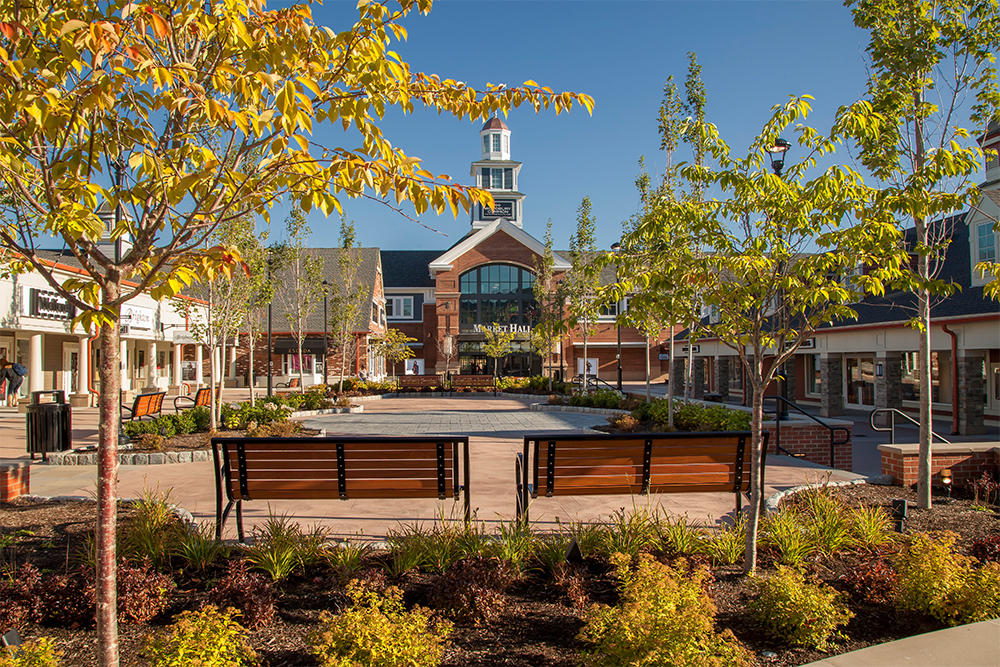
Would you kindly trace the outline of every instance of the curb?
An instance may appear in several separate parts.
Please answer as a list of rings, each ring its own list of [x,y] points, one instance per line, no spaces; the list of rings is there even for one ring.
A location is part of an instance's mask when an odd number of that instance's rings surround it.
[[[875,475],[858,479],[834,481],[812,483],[793,487],[777,492],[766,499],[765,514],[771,514],[777,512],[781,501],[786,497],[805,491],[819,488],[834,487],[841,487],[866,484],[885,486],[893,484],[893,478],[889,475]]]
[[[322,415],[354,413],[362,413],[364,409],[364,405],[353,405],[346,408],[340,407],[312,410],[298,411],[289,413],[289,419],[293,419],[310,417]]]
[[[626,410],[616,409],[595,408],[580,406],[552,405],[545,403],[534,403],[529,406],[529,411],[542,412],[569,412],[607,416],[615,416],[630,413]]]
[[[190,451],[167,452],[121,453],[117,456],[119,465],[153,465],[210,461],[212,457],[212,450],[192,450]],[[67,452],[53,452],[48,454],[48,465],[74,466],[79,465],[97,465],[97,451],[92,451],[81,453],[75,453],[71,450]]]

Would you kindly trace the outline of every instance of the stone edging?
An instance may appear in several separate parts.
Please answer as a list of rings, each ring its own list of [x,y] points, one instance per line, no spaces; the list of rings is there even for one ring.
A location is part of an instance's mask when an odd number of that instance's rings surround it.
[[[615,416],[628,413],[629,411],[618,409],[592,408],[593,407],[561,405],[553,405],[545,403],[534,403],[529,406],[529,411],[542,412],[569,412],[607,416]]]
[[[772,495],[766,500],[765,513],[770,514],[777,511],[780,503],[784,498],[801,492],[813,489],[828,487],[840,487],[867,484],[885,486],[894,484],[891,476],[887,475],[875,475],[857,479],[820,482],[812,483],[793,487],[778,492]]]
[[[17,498],[17,500],[37,504],[48,502],[55,502],[63,504],[73,502],[80,502],[97,503],[94,498],[87,496],[75,496],[71,495],[55,496],[43,496],[32,494],[25,494]],[[169,507],[182,522],[189,525],[195,525],[195,521],[193,515],[187,510],[173,503],[168,503]],[[143,500],[140,498],[118,498],[119,502],[131,504],[137,504]]]
[[[189,450],[189,451],[133,453],[129,452],[119,453],[118,458],[119,465],[150,465],[197,462],[208,461],[212,459],[212,450]],[[78,451],[71,450],[67,452],[48,452],[48,465],[97,465],[97,451]]]
[[[314,410],[307,410],[291,412],[288,419],[293,419],[310,417],[322,415],[334,414],[361,413],[364,409],[364,405],[353,405],[347,408],[338,407]]]

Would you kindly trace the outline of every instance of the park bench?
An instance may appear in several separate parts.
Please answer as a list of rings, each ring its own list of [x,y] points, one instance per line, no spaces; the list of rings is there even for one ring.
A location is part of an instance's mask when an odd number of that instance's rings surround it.
[[[495,388],[495,382],[493,377],[488,375],[456,375],[452,377],[452,387],[454,390],[469,389],[482,389],[484,388],[492,390]]]
[[[515,462],[517,517],[527,522],[529,500],[540,495],[550,497],[559,495],[576,496],[611,494],[653,494],[720,492],[735,493],[737,513],[741,508],[741,494],[750,492],[750,432],[703,432],[596,435],[525,435],[523,452],[517,454]],[[762,447],[766,456],[767,433]],[[762,458],[761,479],[762,488],[764,467]]]
[[[468,437],[388,436],[340,436],[328,437],[252,438],[248,437],[213,438],[212,442],[216,487],[216,537],[220,540],[224,525],[235,504],[239,539],[245,540],[242,506],[244,501],[303,499],[311,500],[381,498],[385,499],[434,498],[444,500],[451,496],[457,501],[464,493],[464,517],[470,521]]]
[[[400,390],[417,390],[427,388],[440,387],[442,384],[441,376],[435,375],[403,375],[398,377],[398,385]]]
[[[188,409],[198,407],[209,407],[211,398],[210,387],[198,388],[194,398],[187,396],[179,396],[174,399],[174,405],[176,414],[180,412],[179,401],[188,401],[192,404],[183,408]],[[216,394],[217,401],[219,397],[219,393],[217,389]]]
[[[122,403],[121,407],[123,411],[128,411],[128,415],[123,415],[123,419],[127,421],[140,420],[144,417],[154,417],[160,415],[165,394],[165,392],[150,393],[140,394],[135,397],[131,407]]]
[[[294,377],[285,382],[274,384],[275,388],[286,388],[290,389],[299,388],[300,384],[300,378]]]

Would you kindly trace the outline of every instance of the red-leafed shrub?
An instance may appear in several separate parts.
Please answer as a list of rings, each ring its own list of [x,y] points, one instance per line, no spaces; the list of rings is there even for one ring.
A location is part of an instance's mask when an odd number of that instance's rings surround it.
[[[884,559],[876,559],[853,569],[847,574],[843,575],[840,580],[853,597],[875,604],[888,604],[892,603],[898,580],[898,575],[893,565]]]
[[[118,607],[119,620],[141,623],[153,619],[165,610],[169,603],[169,596],[176,586],[172,578],[168,575],[155,571],[148,560],[138,564],[126,562],[119,565],[117,577]]]
[[[10,628],[21,627],[28,622],[39,622],[41,615],[41,607],[37,589],[42,577],[38,570],[30,563],[24,565],[6,576],[0,577],[0,633]]]
[[[210,601],[222,609],[232,607],[242,611],[241,624],[248,628],[264,627],[272,622],[275,612],[276,596],[272,581],[267,577],[248,568],[244,560],[234,560],[229,563],[228,571],[209,592]]]

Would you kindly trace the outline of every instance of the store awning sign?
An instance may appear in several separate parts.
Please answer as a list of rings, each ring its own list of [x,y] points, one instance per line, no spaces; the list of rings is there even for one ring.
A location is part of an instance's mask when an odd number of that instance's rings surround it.
[[[76,313],[75,306],[56,292],[34,288],[30,288],[29,295],[29,315],[41,318],[67,320],[72,319]]]
[[[153,309],[125,304],[121,310],[121,320],[123,324],[126,324],[129,330],[146,331],[150,331],[153,329],[154,315]]]

